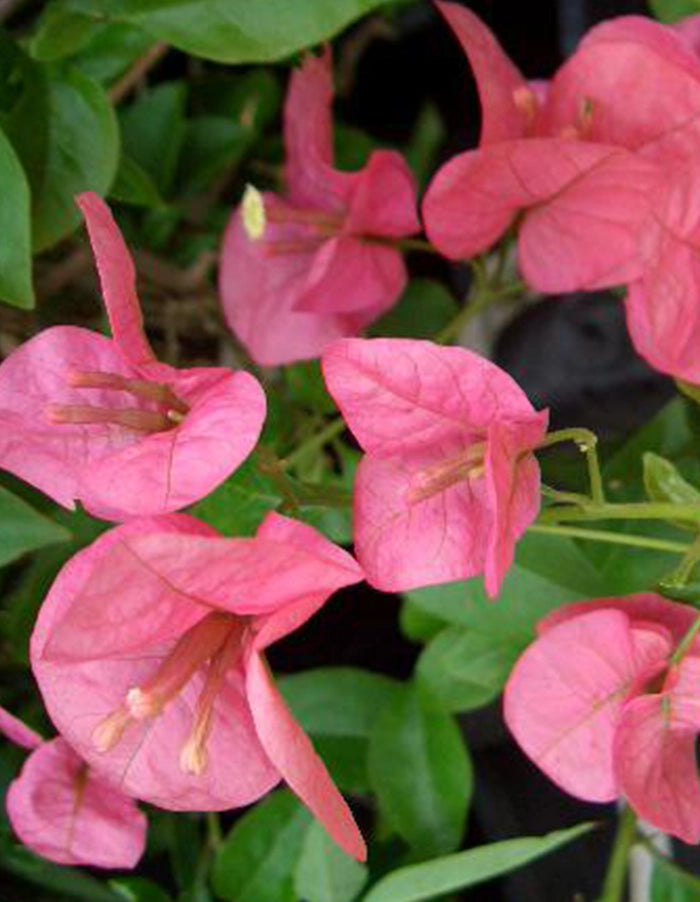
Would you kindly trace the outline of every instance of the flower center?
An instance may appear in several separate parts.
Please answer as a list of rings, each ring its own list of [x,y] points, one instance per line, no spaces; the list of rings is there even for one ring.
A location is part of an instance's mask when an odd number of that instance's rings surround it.
[[[242,651],[246,628],[244,619],[222,612],[212,612],[183,634],[152,676],[141,685],[130,688],[120,706],[97,725],[92,735],[93,744],[99,752],[108,752],[117,745],[128,728],[136,723],[160,716],[166,706],[179,695],[200,667],[206,666],[206,676],[195,707],[192,731],[180,753],[180,766],[185,773],[200,774],[206,769],[208,757],[206,747],[213,721],[213,707],[229,669],[234,666]]]
[[[408,496],[409,503],[418,503],[428,499],[463,481],[480,478],[484,472],[484,459],[486,448],[486,442],[479,442],[472,445],[461,454],[425,468],[418,473]]]
[[[123,377],[117,374],[74,370],[67,373],[66,382],[71,388],[113,390],[126,392],[136,399],[154,403],[158,409],[149,410],[138,407],[113,408],[86,404],[67,405],[51,404],[46,407],[46,418],[53,424],[62,425],[110,424],[141,432],[151,433],[169,430],[183,421],[189,410],[188,405],[177,396],[167,384]]]
[[[592,130],[594,113],[594,103],[592,99],[588,97],[583,97],[580,101],[576,121],[571,125],[567,126],[561,130],[560,137],[581,140],[589,139]]]
[[[266,256],[277,256],[281,254],[313,251],[328,238],[339,234],[342,228],[344,217],[341,213],[335,213],[322,210],[299,208],[280,203],[273,205],[266,204],[263,196],[253,185],[247,185],[242,200],[242,220],[245,231],[250,240],[256,242],[264,239],[264,252]],[[277,240],[265,237],[268,223],[306,227],[306,234],[289,240]]]
[[[529,129],[534,123],[539,106],[538,98],[534,90],[525,86],[521,86],[514,90],[512,95],[514,104],[524,119],[526,129]]]

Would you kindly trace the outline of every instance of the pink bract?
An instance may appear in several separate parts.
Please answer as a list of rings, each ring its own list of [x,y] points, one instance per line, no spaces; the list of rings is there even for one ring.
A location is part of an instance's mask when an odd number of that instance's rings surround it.
[[[247,373],[207,367],[179,370],[156,360],[143,331],[132,260],[106,204],[95,194],[83,194],[78,200],[88,227],[112,331],[112,340],[87,329],[68,326],[48,329],[21,346],[0,365],[0,466],[36,486],[69,509],[79,500],[94,516],[112,520],[169,512],[187,506],[210,492],[243,462],[255,445],[265,417],[265,397],[257,381]]]
[[[547,412],[536,412],[518,385],[494,364],[463,348],[441,347],[430,342],[396,339],[343,339],[330,346],[323,355],[323,371],[327,387],[366,454],[358,468],[354,497],[355,548],[369,583],[383,590],[398,591],[462,579],[484,572],[487,592],[494,597],[513,558],[514,545],[539,512],[539,467],[531,452],[543,438],[547,427]]]
[[[9,786],[6,799],[7,813],[14,830],[24,845],[40,855],[60,864],[81,865],[108,868],[133,868],[142,856],[145,846],[147,822],[133,800],[111,787],[95,774],[61,737],[47,741],[0,707],[0,732],[13,742],[31,751],[19,776]]]
[[[301,626],[337,589],[361,581],[362,573],[354,559],[309,527],[270,513],[253,539],[226,539],[190,516],[174,515],[132,522],[111,530],[73,558],[61,571],[42,607],[31,642],[32,665],[49,712],[64,736],[98,773],[130,795],[173,810],[219,810],[250,804],[284,779],[349,854],[364,858],[364,845],[351,814],[305,734],[293,718],[271,678],[263,654],[266,647]]]
[[[553,292],[600,288],[633,280],[643,273],[638,239],[653,215],[649,200],[662,179],[656,165],[609,141],[591,141],[587,111],[579,107],[552,121],[549,113],[556,81],[544,91],[528,83],[506,56],[487,27],[469,10],[451,3],[436,4],[459,39],[472,64],[482,102],[483,120],[480,148],[454,157],[437,173],[425,197],[423,211],[428,237],[443,254],[454,259],[471,257],[491,247],[523,211],[518,247],[521,270],[529,283],[542,292]]]
[[[307,56],[300,69],[293,73],[285,107],[286,195],[264,194],[267,224],[262,238],[253,241],[245,232],[240,208],[234,212],[224,238],[220,270],[220,288],[224,310],[229,326],[260,365],[276,365],[319,356],[330,340],[358,333],[393,305],[404,288],[407,276],[402,257],[392,241],[418,231],[414,180],[400,154],[383,150],[373,152],[364,168],[354,173],[334,169],[331,121],[332,85],[331,59],[329,49],[320,57]]]
[[[671,27],[637,16],[618,17],[593,28],[543,91],[523,78],[486,26],[471,11],[451,3],[437,3],[470,60],[481,98],[483,123],[480,149],[456,156],[439,171],[427,193],[423,207],[427,233],[440,251],[453,258],[470,257],[492,246],[521,213],[518,248],[521,269],[527,281],[539,291],[557,293],[627,284],[626,312],[630,334],[638,352],[656,369],[693,383],[700,382],[700,364],[695,350],[700,340],[700,212],[696,161],[700,146],[700,64],[697,16]]]
[[[522,749],[561,789],[581,798],[602,803],[623,795],[642,818],[660,829],[691,843],[700,841],[700,783],[695,762],[695,739],[700,729],[700,649],[696,641],[678,662],[671,655],[696,619],[697,612],[651,593],[566,605],[540,623],[539,637],[523,654],[513,670],[504,694],[504,713],[507,724]]]

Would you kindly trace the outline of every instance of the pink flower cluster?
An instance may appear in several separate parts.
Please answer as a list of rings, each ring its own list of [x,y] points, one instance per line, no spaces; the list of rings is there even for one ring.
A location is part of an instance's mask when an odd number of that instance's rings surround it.
[[[700,216],[697,157],[700,147],[700,18],[692,17],[671,28],[635,15],[613,19],[590,30],[577,49],[549,82],[528,83],[502,50],[487,27],[469,10],[452,2],[437,4],[470,59],[481,97],[483,123],[479,148],[454,157],[436,174],[422,206],[427,233],[434,245],[449,258],[468,258],[491,247],[518,218],[519,263],[526,280],[537,290],[553,293],[627,285],[625,304],[629,332],[638,351],[656,369],[692,383],[700,382],[700,364],[696,350],[700,337]]]
[[[326,385],[363,452],[354,490],[355,559],[310,527],[271,512],[252,538],[225,538],[181,510],[211,492],[240,465],[256,446],[265,416],[265,394],[251,374],[219,368],[176,369],[157,360],[144,334],[132,260],[107,206],[93,193],[79,197],[96,260],[113,337],[75,327],[48,328],[0,364],[0,465],[70,508],[79,502],[94,516],[119,523],[64,565],[41,609],[31,642],[32,669],[59,737],[48,742],[1,710],[0,731],[31,753],[8,795],[8,812],[17,833],[28,846],[57,862],[132,867],[143,851],[146,823],[134,799],[174,810],[220,810],[250,804],[284,779],[348,854],[363,860],[366,848],[350,811],[276,687],[265,660],[266,648],[302,625],[339,589],[366,579],[379,590],[400,591],[483,575],[487,594],[496,598],[520,538],[540,511],[540,475],[535,453],[545,439],[548,422],[507,374],[473,352],[426,341],[356,337],[399,298],[407,279],[399,240],[418,231],[414,179],[397,153],[377,150],[360,172],[344,173],[333,167],[330,52],[308,57],[293,75],[285,111],[286,194],[252,193],[232,218],[224,238],[220,283],[226,319],[256,362],[267,366],[320,356]],[[596,27],[550,83],[528,84],[480,21],[461,5],[439,4],[475,69],[483,106],[481,146],[451,159],[436,175],[422,204],[427,234],[438,251],[455,260],[484,252],[517,224],[520,269],[535,289],[558,292],[626,284],[628,328],[639,351],[658,369],[700,383],[696,344],[700,337],[700,224],[695,157],[700,146],[700,59],[694,45],[700,26],[695,18],[675,29],[630,16]],[[700,785],[695,771],[694,740],[700,729],[700,646],[683,642],[695,619],[691,610],[651,594],[567,606],[542,622],[539,637],[516,665],[505,695],[506,720],[522,748],[562,789],[597,802],[624,796],[645,819],[688,841],[700,841]]]
[[[640,816],[661,830],[690,843],[700,843],[700,787],[695,756],[695,740],[700,731],[700,641],[694,640],[687,649],[682,643],[698,616],[694,610],[650,593],[574,604],[557,610],[538,625],[539,636],[517,662],[504,695],[505,720],[523,750],[561,788],[582,799],[602,803],[623,796]]]

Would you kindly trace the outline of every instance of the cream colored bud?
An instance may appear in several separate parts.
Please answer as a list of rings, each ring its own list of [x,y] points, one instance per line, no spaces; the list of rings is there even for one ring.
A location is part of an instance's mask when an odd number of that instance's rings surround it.
[[[266,226],[266,217],[264,201],[261,193],[253,185],[248,184],[245,189],[242,200],[242,215],[243,225],[247,235],[250,240],[255,241],[259,240],[263,237]]]

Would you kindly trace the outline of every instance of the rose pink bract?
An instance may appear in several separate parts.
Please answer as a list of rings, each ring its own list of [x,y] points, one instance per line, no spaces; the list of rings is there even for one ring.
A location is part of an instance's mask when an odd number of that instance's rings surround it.
[[[538,639],[522,654],[509,679],[504,696],[505,721],[522,749],[562,789],[580,798],[603,803],[623,795],[638,815],[653,825],[692,844],[700,841],[700,787],[695,760],[695,739],[700,730],[700,649],[696,640],[678,661],[672,655],[698,615],[694,610],[650,593],[566,605],[540,623]]]
[[[497,596],[504,575],[513,560],[514,544],[539,511],[539,467],[532,451],[546,434],[547,412],[536,412],[518,385],[494,364],[463,348],[438,346],[430,342],[398,339],[345,339],[334,343],[324,353],[322,365],[326,384],[353,433],[366,453],[358,468],[354,496],[355,548],[369,583],[385,591],[398,591],[461,579],[484,573],[488,595]]]
[[[523,211],[518,240],[520,268],[529,284],[544,292],[563,292],[627,284],[626,312],[629,331],[637,351],[656,369],[693,383],[700,382],[700,365],[696,351],[700,337],[700,197],[696,160],[700,149],[700,64],[697,16],[671,27],[639,16],[622,16],[593,27],[543,91],[523,78],[485,25],[471,11],[450,3],[437,3],[471,61],[482,103],[483,122],[480,148],[454,157],[438,172],[426,196],[423,209],[428,236],[449,257],[470,257],[492,246]]]
[[[18,776],[9,786],[6,798],[7,813],[13,828],[23,844],[41,856],[61,864],[113,868],[133,868],[142,856],[145,846],[147,822],[133,800],[111,787],[92,771],[61,737],[47,741],[0,707],[0,732],[13,742],[31,752]]]
[[[318,357],[330,340],[357,333],[391,307],[405,287],[407,276],[401,253],[391,242],[418,231],[414,179],[402,157],[394,151],[375,150],[362,170],[345,173],[334,168],[331,116],[332,90],[331,58],[329,49],[321,57],[307,56],[300,69],[293,73],[285,107],[286,193],[283,197],[269,193],[264,195],[267,224],[262,238],[253,241],[245,231],[240,208],[235,211],[224,236],[220,272],[220,288],[226,321],[257,363],[269,366]]]
[[[67,508],[79,501],[95,516],[112,520],[169,512],[187,506],[210,492],[244,461],[257,441],[265,415],[265,397],[257,381],[247,372],[207,367],[179,370],[156,360],[143,331],[132,260],[107,206],[96,194],[84,194],[77,200],[85,217],[97,264],[113,337],[69,325],[47,329],[17,349],[0,366],[0,466],[36,486]]]
[[[362,580],[362,573],[354,559],[309,527],[276,514],[269,514],[254,538],[227,539],[190,516],[177,515],[134,521],[109,531],[75,557],[60,572],[40,612],[31,645],[32,666],[50,715],[65,737],[96,771],[128,794],[172,810],[219,810],[250,804],[284,779],[349,854],[364,858],[364,844],[347,806],[273,683],[263,653],[269,645],[296,629],[321,607],[335,590]]]

